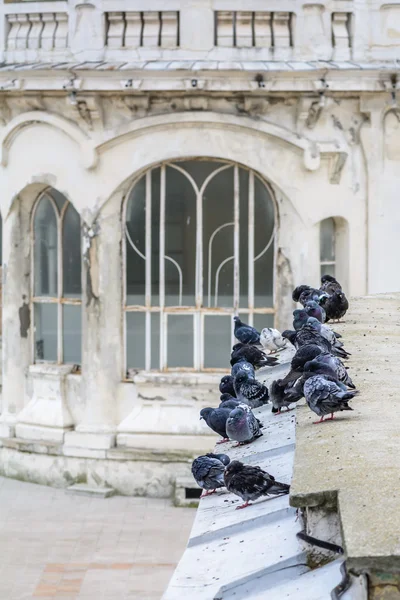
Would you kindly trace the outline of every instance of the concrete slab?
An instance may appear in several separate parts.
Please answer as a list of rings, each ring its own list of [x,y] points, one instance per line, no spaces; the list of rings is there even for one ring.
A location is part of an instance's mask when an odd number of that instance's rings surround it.
[[[338,503],[348,567],[359,573],[369,569],[387,572],[400,572],[400,496],[398,489],[400,478],[400,414],[395,405],[400,385],[400,373],[397,360],[400,355],[400,293],[353,299],[344,324],[334,326],[343,336],[344,345],[352,354],[349,364],[351,377],[361,392],[351,403],[354,411],[341,414],[335,419],[317,426],[311,424],[315,416],[304,406],[297,410],[296,449],[294,474],[291,491],[291,505],[296,506],[319,506],[327,502]]]
[[[85,484],[74,484],[74,485],[67,487],[65,491],[68,494],[84,495],[85,496],[101,498],[108,498],[114,495],[116,492],[114,488],[106,487],[95,487]]]

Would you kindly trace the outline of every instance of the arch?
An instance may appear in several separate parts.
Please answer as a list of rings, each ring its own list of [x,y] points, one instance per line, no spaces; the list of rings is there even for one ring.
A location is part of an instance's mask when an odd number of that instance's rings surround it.
[[[264,121],[255,121],[248,117],[204,111],[205,112],[180,112],[172,114],[146,117],[133,121],[127,130],[119,135],[96,146],[96,150],[100,153],[105,151],[110,147],[121,142],[126,138],[134,138],[141,135],[145,135],[150,129],[165,130],[173,128],[198,124],[211,128],[224,129],[228,128],[234,131],[239,131],[245,129],[250,130],[259,135],[266,135],[288,145],[302,154],[304,167],[310,171],[316,171],[321,165],[321,156],[330,160],[330,183],[339,183],[341,173],[347,158],[347,151],[343,144],[336,140],[324,142],[316,142],[278,125]]]
[[[78,126],[64,118],[54,114],[41,111],[31,111],[19,115],[10,121],[2,131],[0,137],[0,164],[5,168],[8,163],[8,152],[14,140],[21,130],[26,127],[37,123],[46,124],[60,130],[77,143],[81,150],[83,162],[87,169],[92,169],[97,165],[98,157],[92,142]]]

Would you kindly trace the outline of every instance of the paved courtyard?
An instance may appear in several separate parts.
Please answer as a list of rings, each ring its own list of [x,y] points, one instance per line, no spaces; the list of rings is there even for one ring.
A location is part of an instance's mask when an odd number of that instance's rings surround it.
[[[169,500],[123,497],[118,496],[106,499],[102,499],[70,495],[61,490],[0,478],[0,600],[100,600],[104,599],[125,600],[159,600],[184,550],[195,514],[195,509],[174,508]]]

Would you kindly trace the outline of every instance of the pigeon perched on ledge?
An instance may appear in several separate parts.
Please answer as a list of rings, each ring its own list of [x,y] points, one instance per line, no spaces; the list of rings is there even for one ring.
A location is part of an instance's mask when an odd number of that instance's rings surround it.
[[[355,385],[349,375],[346,368],[340,359],[326,352],[318,355],[313,359],[304,365],[304,371],[309,372],[313,372],[316,374],[322,374],[327,373],[326,369],[330,369],[333,373],[336,379],[343,384],[348,387],[355,389]]]
[[[278,363],[278,359],[275,357],[268,356],[260,349],[255,346],[240,343],[233,345],[230,363],[233,367],[237,362],[246,361],[253,365],[253,367],[257,369],[267,366],[273,366]]]
[[[303,388],[304,394],[307,404],[311,410],[321,417],[319,421],[313,423],[321,423],[326,415],[330,414],[329,419],[333,419],[335,412],[347,410],[354,410],[348,405],[348,401],[352,399],[356,394],[357,390],[349,391],[345,391],[341,388],[339,383],[327,375],[317,375],[313,372],[309,373],[304,373],[303,378],[305,381]]]
[[[348,301],[343,291],[340,283],[331,275],[323,275],[321,279],[321,291],[325,293],[327,296],[320,300],[326,313],[326,321],[332,320],[337,321],[341,319],[346,313],[349,307]]]
[[[252,364],[245,359],[243,358],[234,364],[231,369],[231,374],[234,378],[238,373],[240,371],[246,371],[250,376],[254,378],[255,376],[255,370]]]
[[[313,288],[307,285],[301,285],[296,287],[292,294],[292,298],[294,302],[298,302],[304,306],[304,308],[309,301],[314,301],[319,303],[320,299],[326,295],[324,291]]]
[[[217,454],[210,453],[198,457],[193,461],[191,469],[192,474],[197,483],[206,493],[202,493],[201,498],[215,493],[217,489],[225,486],[224,477],[225,466],[229,464],[230,460],[229,456],[222,454]]]
[[[253,327],[241,322],[240,318],[236,315],[234,318],[235,325],[234,326],[234,334],[236,338],[242,343],[247,344],[260,344],[260,333]]]
[[[230,413],[230,409],[222,408],[214,408],[208,407],[204,408],[200,411],[200,420],[204,420],[211,429],[223,438],[223,439],[216,443],[218,444],[223,443],[229,441],[226,430],[226,422],[228,418]]]
[[[241,401],[237,399],[238,398],[232,396],[228,393],[225,393],[220,396],[220,403],[219,408],[223,408],[232,410],[241,404]]]
[[[249,407],[239,405],[238,407],[231,411],[226,423],[226,431],[229,438],[238,442],[237,446],[250,443],[263,435],[260,429],[260,423],[254,415]]]
[[[269,393],[272,404],[272,412],[276,415],[281,414],[283,406],[288,410],[286,411],[292,410],[288,407],[299,400],[303,397],[303,392],[299,393],[297,396],[294,394],[293,387],[294,381],[287,385],[283,380],[279,379],[272,382]],[[287,392],[291,390],[291,395]]]
[[[281,334],[277,329],[271,328],[263,328],[260,335],[260,342],[264,349],[269,351],[273,353],[281,350],[286,347],[287,341],[283,338]]]
[[[324,309],[321,305],[314,301],[308,301],[305,307],[305,310],[309,317],[312,317],[317,319],[321,322],[319,323],[324,323],[326,320],[326,313]]]
[[[235,397],[236,395],[234,388],[234,377],[230,375],[225,375],[227,376],[222,377],[219,386],[219,390],[222,394],[227,393]]]
[[[226,489],[242,498],[245,502],[241,505],[236,507],[236,509],[246,508],[250,502],[256,500],[264,495],[277,495],[288,494],[290,490],[290,486],[286,484],[276,481],[274,477],[262,469],[258,466],[245,465],[239,461],[234,460],[226,467],[224,477]]]
[[[254,409],[268,403],[269,396],[267,387],[257,380],[249,377],[249,375],[245,372],[239,372],[234,381],[236,396],[239,400],[244,402]]]

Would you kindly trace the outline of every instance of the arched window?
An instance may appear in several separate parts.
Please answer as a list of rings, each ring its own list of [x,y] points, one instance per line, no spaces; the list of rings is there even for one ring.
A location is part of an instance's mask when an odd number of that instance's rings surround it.
[[[320,222],[320,266],[321,276],[327,274],[335,276],[336,268],[336,224],[334,218],[328,218]]]
[[[34,358],[36,362],[47,361],[62,363],[80,364],[81,360],[81,235],[79,214],[63,195],[53,189],[49,189],[38,199],[33,212],[33,263],[32,296],[34,323]]]
[[[233,339],[232,315],[237,314],[258,328],[273,324],[275,311],[273,287],[274,261],[274,204],[268,186],[253,172],[234,164],[207,160],[190,160],[159,165],[149,170],[137,180],[127,198],[125,224],[125,256],[126,368],[153,370],[179,369],[200,370],[226,368]]]

